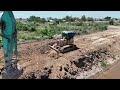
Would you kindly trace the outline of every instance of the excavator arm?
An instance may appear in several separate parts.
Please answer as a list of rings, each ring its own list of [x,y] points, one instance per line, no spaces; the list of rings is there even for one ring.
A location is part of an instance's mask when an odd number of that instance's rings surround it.
[[[1,21],[0,19],[1,24],[1,28],[2,44],[4,53],[4,57],[5,65],[2,75],[2,77],[6,79],[10,79],[17,78],[20,74],[21,71],[17,68],[17,34],[16,25],[16,21],[14,15],[12,11],[4,11],[1,17]],[[13,60],[13,52],[15,56],[15,59],[13,63]]]

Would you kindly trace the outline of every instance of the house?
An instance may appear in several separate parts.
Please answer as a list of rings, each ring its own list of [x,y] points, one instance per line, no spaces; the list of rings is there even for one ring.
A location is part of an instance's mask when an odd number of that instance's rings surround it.
[[[76,18],[75,22],[80,22],[80,18]]]

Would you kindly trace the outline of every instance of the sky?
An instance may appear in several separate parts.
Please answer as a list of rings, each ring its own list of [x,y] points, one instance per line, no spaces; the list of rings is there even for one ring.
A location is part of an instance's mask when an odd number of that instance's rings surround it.
[[[28,18],[33,15],[36,16],[38,16],[42,18],[44,17],[45,18],[49,17],[58,18],[62,18],[66,16],[67,15],[75,17],[82,17],[80,16],[85,15],[87,17],[102,18],[107,17],[105,16],[109,16],[113,18],[120,18],[120,11],[13,11],[15,18]]]

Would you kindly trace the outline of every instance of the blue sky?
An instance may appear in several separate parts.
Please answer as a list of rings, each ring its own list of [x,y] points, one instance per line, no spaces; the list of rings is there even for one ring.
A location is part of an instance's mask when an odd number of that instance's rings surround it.
[[[74,17],[81,17],[82,15],[86,15],[87,17],[102,18],[107,17],[105,16],[110,16],[114,18],[120,18],[120,11],[13,11],[13,12],[15,16],[15,18],[27,18],[33,15],[36,16],[38,16],[42,18],[42,17],[47,18],[47,17],[60,18],[65,17],[67,15],[72,15]]]

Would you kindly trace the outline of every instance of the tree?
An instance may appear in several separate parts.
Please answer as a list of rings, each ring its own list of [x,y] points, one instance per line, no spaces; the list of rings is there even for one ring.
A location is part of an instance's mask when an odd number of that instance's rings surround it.
[[[94,19],[92,17],[88,17],[87,20],[88,21],[90,22],[91,20],[93,23]]]
[[[86,20],[86,18],[84,14],[81,18],[81,20],[85,22]]]
[[[66,21],[70,21],[70,16],[66,16],[65,20],[66,18]]]
[[[63,20],[62,19],[58,19],[59,22],[63,22]]]
[[[47,19],[48,23],[51,19],[52,20],[54,19],[52,17],[48,17]]]
[[[120,20],[117,18],[115,18],[115,20]]]
[[[41,18],[41,22],[44,23],[46,22],[45,18]]]
[[[114,20],[120,20],[117,18],[111,18]]]
[[[73,17],[71,20],[73,23],[75,21],[77,17]]]
[[[46,22],[45,18],[42,18],[34,16],[30,16],[29,20],[35,21],[33,22],[35,23],[36,22],[41,23],[45,23]]]
[[[36,19],[36,17],[34,16],[30,16],[30,18],[29,19],[33,21],[37,20]]]
[[[19,20],[22,20],[22,18],[19,18]]]
[[[108,17],[108,16],[104,18],[104,19],[108,21],[112,18],[110,17]]]
[[[74,20],[72,17],[72,16],[67,16],[62,19],[62,20],[69,21],[67,22],[72,21]]]

